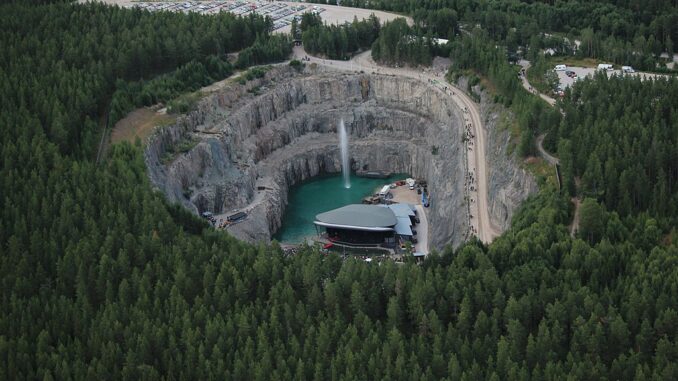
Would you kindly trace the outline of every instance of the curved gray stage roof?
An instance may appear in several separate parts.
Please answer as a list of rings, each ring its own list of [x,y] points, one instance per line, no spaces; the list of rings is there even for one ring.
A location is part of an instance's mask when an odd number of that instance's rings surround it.
[[[380,207],[376,205],[352,204],[317,215],[314,223],[320,226],[369,231],[393,231],[398,221],[392,209]]]

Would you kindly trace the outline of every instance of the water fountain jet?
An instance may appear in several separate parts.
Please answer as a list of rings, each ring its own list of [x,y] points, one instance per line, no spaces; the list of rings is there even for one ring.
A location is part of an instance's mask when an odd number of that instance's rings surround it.
[[[350,178],[349,148],[349,140],[345,125],[343,119],[341,119],[338,130],[339,130],[340,146],[341,157],[342,163],[342,169],[343,181],[344,187],[348,189],[351,187]]]

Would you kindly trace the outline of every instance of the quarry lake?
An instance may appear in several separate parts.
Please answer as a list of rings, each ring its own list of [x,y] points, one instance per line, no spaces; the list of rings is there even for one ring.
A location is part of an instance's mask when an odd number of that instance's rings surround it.
[[[289,190],[288,203],[283,217],[282,226],[273,237],[280,242],[289,243],[302,243],[304,238],[316,236],[316,231],[313,223],[317,214],[350,204],[361,203],[362,198],[371,195],[379,187],[409,177],[405,174],[396,174],[384,179],[375,179],[360,177],[351,174],[350,179],[351,185],[348,189],[344,187],[344,182],[341,174],[334,174],[330,175],[319,176],[294,186]]]

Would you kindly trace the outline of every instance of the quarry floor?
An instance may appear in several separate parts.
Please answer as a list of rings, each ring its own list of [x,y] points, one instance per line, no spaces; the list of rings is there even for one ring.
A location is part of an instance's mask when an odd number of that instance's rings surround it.
[[[428,237],[428,217],[426,209],[421,203],[421,196],[417,194],[417,190],[410,190],[407,185],[402,185],[390,190],[393,197],[392,201],[399,203],[406,203],[415,205],[420,222],[416,225],[414,227],[417,232],[418,243],[414,245],[414,251],[424,253],[422,254],[429,255],[429,247],[428,243],[429,239],[422,239],[422,237]]]
[[[398,186],[390,191],[393,196],[393,201],[399,203],[407,203],[411,204],[416,205],[421,203],[421,197],[417,194],[416,190],[411,190],[405,185],[401,186]]]

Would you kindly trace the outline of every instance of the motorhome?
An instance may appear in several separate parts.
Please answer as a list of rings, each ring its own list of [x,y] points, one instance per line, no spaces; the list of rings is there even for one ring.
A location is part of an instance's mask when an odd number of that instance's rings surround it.
[[[560,65],[556,65],[554,69],[556,71],[565,71],[567,68],[567,66],[563,64],[558,64]]]
[[[630,66],[622,66],[622,72],[625,73],[635,73],[635,70]]]
[[[611,64],[598,64],[597,70],[602,71],[608,71],[613,70],[613,65]]]

